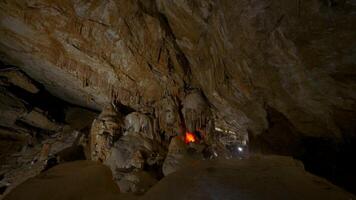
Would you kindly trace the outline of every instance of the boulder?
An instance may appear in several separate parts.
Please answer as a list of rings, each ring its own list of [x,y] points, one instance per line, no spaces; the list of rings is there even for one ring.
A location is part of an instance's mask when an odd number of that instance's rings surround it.
[[[143,193],[155,183],[160,177],[160,172],[164,158],[166,153],[164,148],[157,141],[147,138],[144,133],[137,133],[135,134],[130,134],[122,136],[111,149],[110,155],[104,163],[109,166],[113,173],[114,178],[119,186],[122,192]]]
[[[157,141],[157,142],[161,142],[161,138],[159,134],[157,129],[155,129],[154,119],[151,117],[147,115],[137,112],[133,112],[125,116],[125,135],[129,134],[133,134],[140,133],[145,137],[149,138],[149,139]]]
[[[157,142],[153,140],[149,139],[145,137],[140,134],[130,134],[124,136],[119,139],[111,149],[111,154],[105,162],[112,170],[114,172],[117,170],[126,169],[130,169],[134,168],[141,169],[146,165],[161,165],[166,153],[164,148]]]

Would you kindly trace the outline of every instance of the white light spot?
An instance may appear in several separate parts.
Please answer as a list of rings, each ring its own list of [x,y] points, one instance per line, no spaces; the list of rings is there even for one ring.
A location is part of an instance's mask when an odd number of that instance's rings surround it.
[[[243,151],[243,148],[242,147],[238,147],[238,151],[241,152]]]
[[[218,131],[222,132],[223,130],[220,128],[219,127],[215,127],[215,130]]]

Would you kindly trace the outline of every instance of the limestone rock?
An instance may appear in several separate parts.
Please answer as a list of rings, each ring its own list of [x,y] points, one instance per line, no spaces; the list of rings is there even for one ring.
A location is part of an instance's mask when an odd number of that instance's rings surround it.
[[[5,78],[6,83],[9,84],[10,83],[27,91],[31,93],[38,93],[40,90],[30,78],[18,69],[17,69],[13,67],[11,68],[7,68],[0,70],[0,79],[3,78]]]
[[[171,97],[167,97],[157,102],[155,115],[158,120],[158,125],[161,130],[164,131],[166,140],[169,140],[170,137],[173,137],[177,135],[179,131],[180,125],[182,123],[181,120],[182,120],[179,115],[179,111],[180,109],[178,103]]]
[[[0,150],[1,148],[0,155],[0,160],[3,164],[7,163],[4,161],[12,154],[19,152],[23,147],[23,146],[27,145],[30,140],[31,136],[31,135],[25,132],[19,132],[13,129],[2,127],[0,127]]]
[[[134,134],[141,133],[143,136],[148,138],[152,140],[156,140],[158,142],[162,141],[161,140],[160,136],[158,133],[158,129],[155,128],[154,119],[144,114],[136,112],[133,112],[126,116],[125,117],[125,135],[128,134]]]
[[[122,192],[141,193],[145,192],[149,188],[158,180],[159,174],[158,172],[161,168],[166,153],[163,147],[156,141],[148,138],[141,134],[138,133],[134,134],[130,134],[122,136],[111,149],[110,155],[104,163],[109,166],[113,173],[113,176]],[[148,169],[154,170],[150,172],[146,171]]]
[[[23,114],[18,120],[22,121],[34,127],[36,127],[44,130],[53,131],[55,132],[60,130],[62,127],[60,124],[56,123],[49,119],[43,111],[37,108],[36,108],[27,113]]]
[[[186,122],[189,130],[202,126],[208,127],[213,125],[204,123],[209,110],[218,121],[223,121],[229,129],[245,137],[265,138],[275,144],[266,144],[283,150],[285,145],[278,146],[281,141],[275,139],[275,135],[284,135],[282,139],[292,143],[307,138],[321,138],[332,141],[352,141],[348,138],[356,138],[356,128],[355,38],[356,20],[354,0],[345,1],[327,0],[291,1],[277,0],[225,0],[221,1],[205,0],[170,0],[98,1],[70,1],[22,0],[22,1],[0,1],[0,59],[6,64],[17,66],[55,95],[71,103],[96,110],[103,110],[107,104],[116,101],[138,112],[154,116],[153,122],[155,133],[165,135],[167,140],[178,134],[180,123]],[[191,97],[198,102],[203,99],[208,108],[191,116],[185,108],[185,119],[179,116],[182,103],[188,108],[185,101]],[[280,114],[290,129],[290,135],[279,134],[269,117],[271,108]],[[0,114],[0,122],[6,114],[6,123],[12,123],[23,110],[23,106],[17,101],[6,100],[12,103],[12,110]],[[191,95],[191,91],[199,91],[201,96]],[[0,101],[13,98],[1,96]],[[293,149],[301,149],[293,143]],[[106,143],[104,139],[98,143]]]
[[[98,118],[94,120],[90,131],[90,138],[91,156],[91,160],[104,162],[110,155],[110,150],[114,143],[122,134],[122,129],[124,126],[122,118],[120,114],[116,110],[113,105],[108,105],[102,112],[98,117]]]
[[[0,125],[3,126],[7,127],[11,127],[15,124],[16,120],[24,114],[27,110],[22,100],[11,94],[6,92],[5,88],[0,87]]]
[[[149,139],[145,137],[140,134],[130,134],[122,137],[117,141],[111,149],[110,155],[105,163],[110,166],[110,167],[114,173],[117,170],[134,168],[143,169],[144,165],[149,164],[153,165],[162,163],[165,156],[165,151],[163,147],[156,141]],[[156,161],[154,163],[148,161]]]
[[[203,131],[205,133],[209,133],[213,125],[212,118],[213,118],[208,104],[199,91],[194,91],[192,92],[186,96],[182,103],[183,105],[182,111],[187,129],[187,131],[192,132],[196,131],[197,130]]]
[[[352,13],[355,8],[351,1],[329,4],[325,1],[313,0],[303,4],[290,4],[279,0],[250,2],[246,0],[216,2],[209,0],[178,1],[174,0],[139,1],[119,2],[56,2],[48,6],[46,1],[1,2],[0,6],[3,11],[0,16],[0,41],[2,58],[8,63],[18,66],[41,83],[54,94],[70,102],[99,110],[114,99],[139,111],[146,110],[163,98],[173,96],[183,100],[188,88],[198,88],[204,95],[208,102],[221,117],[243,135],[248,131],[257,136],[269,127],[266,118],[266,106],[272,107],[283,114],[301,134],[309,136],[319,136],[340,137],[343,131],[335,121],[336,113],[341,110],[351,110],[356,98],[353,66],[355,17]]]

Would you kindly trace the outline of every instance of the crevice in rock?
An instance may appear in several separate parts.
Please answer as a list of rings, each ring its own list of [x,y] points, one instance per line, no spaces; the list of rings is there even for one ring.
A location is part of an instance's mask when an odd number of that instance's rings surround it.
[[[343,140],[338,141],[334,138],[318,137],[307,137],[295,130],[296,129],[282,113],[271,107],[267,107],[267,117],[269,125],[268,129],[260,135],[256,136],[250,135],[250,142],[249,147],[252,152],[258,152],[266,154],[274,154],[291,156],[302,161],[306,170],[312,173],[325,178],[337,185],[341,186],[351,192],[356,193],[356,189],[352,186],[356,184],[354,177],[356,176],[355,170],[356,164],[350,160],[356,151],[356,137],[352,136],[352,134],[344,132]],[[353,129],[348,124],[343,126],[349,127],[349,131]]]
[[[159,20],[161,25],[165,31],[168,37],[169,38],[170,38],[175,50],[176,50],[176,58],[183,70],[185,75],[188,75],[188,80],[192,79],[189,77],[191,73],[190,64],[187,58],[183,52],[180,48],[176,41],[176,38],[173,31],[170,26],[168,20],[164,14],[158,12],[157,16]]]
[[[305,152],[300,156],[295,157],[300,159],[304,164],[306,170],[319,176],[325,177],[326,178],[335,184],[340,186],[353,193],[356,193],[355,186],[356,182],[354,178],[356,175],[355,169],[356,165],[351,159],[353,158],[356,151],[356,137],[345,137],[345,140],[342,142],[337,142],[330,138],[302,138],[302,146]]]
[[[25,90],[16,86],[12,85],[6,88],[12,93],[19,98],[24,100],[26,103],[27,108],[28,106],[28,110],[32,110],[33,108],[37,107],[48,112],[48,115],[56,121],[59,122],[64,122],[65,113],[64,112],[68,105],[70,105],[70,104],[58,98],[53,96],[42,87],[44,86],[37,86],[41,89],[40,90],[39,92],[35,94],[28,92]]]
[[[142,1],[138,1],[138,4],[141,10],[145,13],[149,15],[158,19],[162,28],[165,31],[167,39],[172,43],[175,50],[176,55],[176,59],[179,63],[183,70],[184,74],[189,82],[190,82],[191,76],[190,78],[191,73],[190,64],[187,58],[179,46],[176,41],[176,36],[175,38],[174,32],[169,24],[167,17],[162,13],[158,10],[156,3],[151,1],[151,3],[144,2]]]
[[[300,154],[300,134],[284,115],[275,109],[271,107],[267,106],[266,110],[267,114],[268,125],[268,129],[264,131],[264,132],[257,136],[250,134],[250,145],[251,151],[267,153],[272,154],[276,154],[292,156]]]

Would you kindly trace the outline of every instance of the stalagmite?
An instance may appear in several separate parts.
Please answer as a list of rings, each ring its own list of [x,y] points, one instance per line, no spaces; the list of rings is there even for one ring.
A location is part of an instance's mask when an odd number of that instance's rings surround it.
[[[43,181],[52,180],[47,174],[58,165],[83,159],[93,160],[80,166],[106,165],[121,193],[112,199],[131,198],[130,194],[143,195],[155,184],[175,175],[181,170],[194,168],[195,163],[205,162],[218,163],[249,163],[248,159],[255,154],[272,154],[290,156],[303,162],[306,170],[323,177],[346,190],[356,193],[356,164],[350,161],[356,151],[356,89],[355,66],[356,0],[310,0],[306,1],[260,0],[133,0],[129,1],[109,0],[0,0],[0,199],[28,177],[35,176]],[[226,188],[234,188],[233,193],[219,186],[220,177],[203,177],[234,173],[235,168],[221,169],[221,165],[211,164],[220,168],[203,166],[190,177],[199,177],[198,184],[208,199],[220,199],[234,193],[242,194],[260,181],[264,182],[265,172],[246,169],[246,178],[255,175],[258,179],[247,178],[251,183],[248,188],[243,185],[231,187],[236,182],[227,182]],[[282,191],[283,199],[298,198],[299,185],[285,179],[292,187]],[[184,181],[164,190],[174,198],[178,188],[198,191],[196,187],[190,188]],[[277,164],[283,159],[277,158],[276,171],[288,171],[288,166]],[[248,192],[253,195],[264,197],[265,187],[259,187],[258,193]],[[244,196],[233,197],[229,199],[249,199]],[[53,194],[53,198],[62,198],[62,194]],[[271,182],[272,189],[281,183]],[[92,199],[102,199],[100,193]],[[281,190],[273,189],[272,196]],[[324,194],[336,193],[331,189]],[[102,177],[93,177],[93,182]],[[76,196],[68,199],[82,199]],[[205,180],[213,180],[212,185]]]
[[[122,131],[124,126],[123,120],[121,115],[116,110],[113,105],[110,104],[104,109],[97,119],[95,119],[92,125],[90,133],[91,149],[91,159],[95,161],[99,161],[103,162],[109,157],[111,148],[114,144],[115,140],[120,137],[123,133]]]

